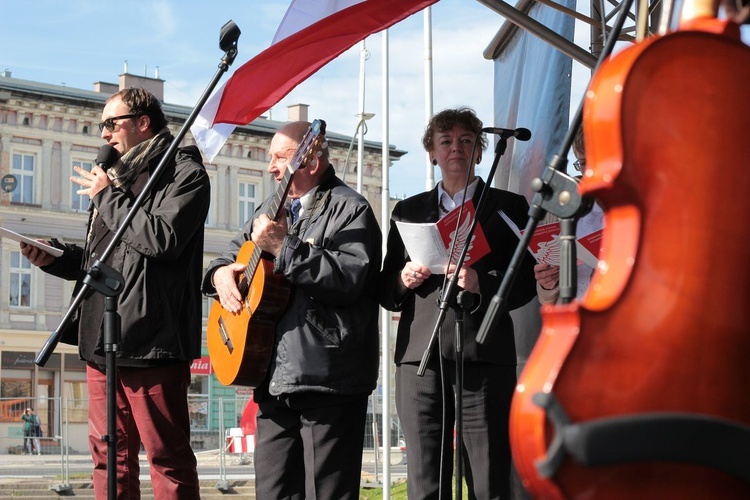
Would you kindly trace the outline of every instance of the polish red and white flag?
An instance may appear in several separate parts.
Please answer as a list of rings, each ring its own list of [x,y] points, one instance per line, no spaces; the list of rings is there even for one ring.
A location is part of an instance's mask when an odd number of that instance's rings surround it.
[[[209,162],[213,160],[237,125],[246,125],[277,103],[298,85],[336,57],[371,34],[381,31],[436,2],[438,0],[293,0],[279,26],[271,46],[238,68],[222,87],[208,99],[191,128],[195,141]]]

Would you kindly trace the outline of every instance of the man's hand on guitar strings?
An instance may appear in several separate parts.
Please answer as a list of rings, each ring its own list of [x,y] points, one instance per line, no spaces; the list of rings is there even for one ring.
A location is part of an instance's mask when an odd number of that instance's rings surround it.
[[[237,275],[243,271],[247,266],[240,263],[235,263],[217,268],[213,275],[213,283],[222,307],[229,312],[236,314],[241,312],[243,298],[237,286]]]
[[[264,214],[262,214],[254,221],[251,239],[260,249],[271,254],[276,258],[280,255],[284,239],[288,232],[287,221],[285,217],[281,217],[278,221],[274,221]]]

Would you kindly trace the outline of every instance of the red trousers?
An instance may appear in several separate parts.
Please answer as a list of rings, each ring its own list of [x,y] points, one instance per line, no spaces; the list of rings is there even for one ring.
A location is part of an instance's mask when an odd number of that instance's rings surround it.
[[[196,459],[190,445],[190,425],[187,401],[187,390],[190,383],[189,362],[180,362],[161,367],[141,368],[121,367],[117,369],[116,394],[117,464],[117,500],[140,500],[140,482],[139,451],[142,442],[149,461],[154,497],[160,499],[196,499],[200,498]],[[96,499],[107,499],[107,464],[108,444],[101,438],[107,434],[107,416],[106,373],[90,363],[87,367],[87,377],[89,397],[89,415],[88,426],[90,447],[94,465],[93,481]]]

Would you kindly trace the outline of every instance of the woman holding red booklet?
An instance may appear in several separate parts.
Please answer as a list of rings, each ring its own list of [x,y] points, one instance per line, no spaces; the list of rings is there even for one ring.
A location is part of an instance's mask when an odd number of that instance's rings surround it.
[[[418,370],[436,325],[445,274],[432,273],[423,263],[414,261],[406,250],[396,222],[422,223],[436,222],[467,199],[472,199],[476,207],[485,187],[485,182],[474,174],[475,163],[479,163],[487,142],[482,131],[482,122],[469,107],[442,110],[430,120],[422,140],[433,164],[440,168],[443,180],[433,189],[401,201],[394,207],[379,291],[381,305],[390,311],[400,311],[395,353],[396,371],[396,405],[404,431],[408,468],[407,486],[409,499],[450,497],[453,465],[457,359],[463,361],[462,408],[463,419],[462,434],[465,478],[470,498],[509,498],[511,460],[508,433],[509,408],[516,381],[516,356],[512,322],[506,310],[486,343],[478,344],[475,339],[491,298],[498,288],[519,241],[498,213],[503,211],[519,226],[525,225],[529,205],[523,196],[491,187],[477,216],[491,251],[460,270],[457,283],[471,303],[463,309],[462,350],[458,356],[456,338],[458,314],[453,306],[448,309],[425,371],[420,377]],[[510,309],[522,306],[534,298],[533,260],[529,254],[521,265],[508,301]],[[482,146],[472,155],[474,142],[478,135]],[[449,277],[454,270],[452,265],[447,271]]]

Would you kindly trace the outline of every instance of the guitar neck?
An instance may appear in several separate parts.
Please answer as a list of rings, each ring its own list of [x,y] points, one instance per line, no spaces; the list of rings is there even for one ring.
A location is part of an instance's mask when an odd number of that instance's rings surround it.
[[[278,221],[284,211],[282,210],[290,187],[292,176],[289,169],[285,169],[284,175],[281,181],[278,185],[264,213],[266,215],[274,221]],[[259,264],[263,253],[260,247],[253,245],[252,251],[247,262],[247,266],[243,272],[245,279],[240,281],[238,288],[243,297],[246,297]]]
[[[265,213],[268,217],[275,221],[279,220],[283,213],[284,204],[288,194],[292,178],[292,174],[289,168],[285,169],[283,178],[279,183]]]

